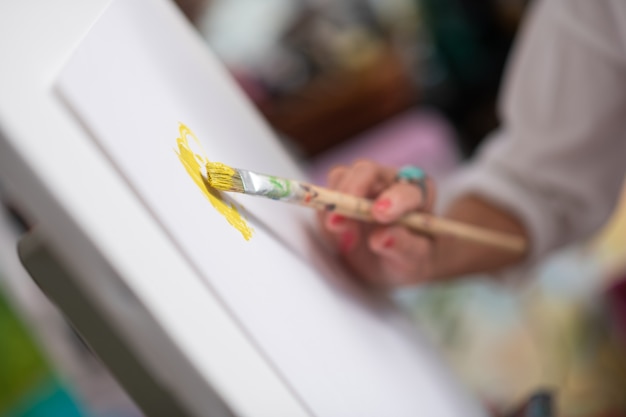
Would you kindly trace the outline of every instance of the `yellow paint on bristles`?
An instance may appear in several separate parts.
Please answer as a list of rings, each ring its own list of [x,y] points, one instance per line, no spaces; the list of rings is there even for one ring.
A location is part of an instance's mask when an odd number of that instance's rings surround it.
[[[221,191],[230,191],[243,192],[243,186],[239,172],[227,165],[220,162],[207,162],[206,168],[209,184],[213,187]]]
[[[216,210],[225,217],[227,221],[241,233],[245,240],[249,240],[252,236],[253,231],[239,212],[234,204],[230,204],[223,200],[219,192],[211,187],[207,179],[203,174],[209,161],[205,155],[201,145],[194,133],[184,124],[180,122],[179,129],[179,136],[176,140],[177,148],[175,151],[188,174]],[[192,150],[189,144],[188,137],[191,137],[202,153],[197,153]]]

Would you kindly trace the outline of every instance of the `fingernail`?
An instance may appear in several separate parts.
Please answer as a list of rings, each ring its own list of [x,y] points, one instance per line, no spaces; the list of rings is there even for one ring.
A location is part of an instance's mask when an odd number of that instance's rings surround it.
[[[329,218],[329,221],[331,225],[336,226],[344,222],[346,218],[338,214],[331,214]]]
[[[346,232],[341,236],[340,249],[343,254],[350,252],[353,246],[355,241],[355,237],[353,233],[351,232]]]
[[[382,244],[383,248],[389,249],[390,248],[395,244],[395,239],[391,236],[390,236],[385,239],[384,239]]]
[[[379,200],[374,204],[373,209],[376,211],[380,212],[384,212],[388,210],[391,207],[392,203],[390,199],[389,198],[386,198]]]

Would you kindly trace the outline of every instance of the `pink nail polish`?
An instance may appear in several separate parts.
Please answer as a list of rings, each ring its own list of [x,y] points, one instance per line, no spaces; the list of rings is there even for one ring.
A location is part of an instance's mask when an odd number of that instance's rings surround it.
[[[391,236],[389,236],[383,241],[382,246],[387,249],[389,249],[394,246],[395,242],[395,239]]]
[[[329,221],[331,225],[336,226],[344,222],[346,218],[338,214],[333,214],[329,216]]]
[[[388,210],[391,207],[392,203],[390,199],[389,198],[386,198],[379,200],[374,204],[373,209],[376,211],[380,212],[384,212]]]
[[[355,237],[353,233],[351,232],[346,232],[341,236],[340,249],[343,254],[350,252],[355,242]]]

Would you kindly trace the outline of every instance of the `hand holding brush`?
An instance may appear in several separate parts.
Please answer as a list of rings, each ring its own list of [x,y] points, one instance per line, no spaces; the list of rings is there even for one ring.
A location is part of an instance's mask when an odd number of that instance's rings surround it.
[[[321,210],[338,214],[345,217],[366,222],[375,222],[372,212],[373,201],[295,180],[257,173],[241,169],[236,169],[224,164],[211,162],[206,167],[207,171],[206,175],[210,185],[219,191],[234,192],[264,197],[279,201],[293,203]],[[432,236],[445,235],[506,251],[521,253],[525,252],[526,242],[522,237],[437,217],[433,215],[416,211],[407,214],[400,218],[397,223],[412,230]],[[407,174],[402,180],[410,181],[411,177]],[[416,181],[418,187],[420,182]]]

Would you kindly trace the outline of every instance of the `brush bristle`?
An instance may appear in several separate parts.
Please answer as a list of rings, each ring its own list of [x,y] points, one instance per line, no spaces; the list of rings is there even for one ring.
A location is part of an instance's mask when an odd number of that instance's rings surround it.
[[[244,192],[244,189],[241,177],[238,171],[225,164],[218,162],[209,162],[206,167],[207,171],[209,185],[214,188],[221,191],[240,192]]]

